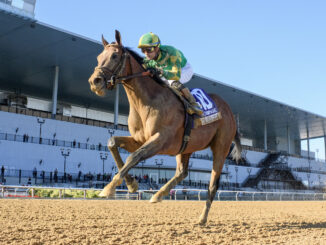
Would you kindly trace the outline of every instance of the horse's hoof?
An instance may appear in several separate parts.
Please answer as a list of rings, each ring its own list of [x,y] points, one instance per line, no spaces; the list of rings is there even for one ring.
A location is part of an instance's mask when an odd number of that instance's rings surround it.
[[[200,216],[198,223],[200,225],[205,225],[207,221],[207,218],[202,216]]]
[[[162,201],[162,198],[160,197],[155,196],[157,195],[153,195],[149,202],[152,203],[157,203]]]
[[[107,188],[105,188],[100,192],[99,197],[107,197],[114,196],[115,194],[115,189],[109,188],[105,187]]]
[[[135,193],[138,189],[138,183],[135,178],[134,180],[133,178],[133,182],[131,184],[127,185],[128,191],[131,193]]]
[[[103,189],[99,194],[98,196],[101,197],[107,197],[106,193]]]

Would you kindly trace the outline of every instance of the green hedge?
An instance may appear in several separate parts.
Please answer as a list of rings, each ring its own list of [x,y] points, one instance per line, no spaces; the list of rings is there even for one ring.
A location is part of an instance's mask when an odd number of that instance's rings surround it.
[[[59,198],[59,190],[57,189],[36,189],[38,188],[34,189],[34,196],[45,198]],[[67,189],[63,190],[62,188],[61,193],[62,197],[80,198],[84,198],[84,191],[82,190],[73,190]],[[99,198],[98,194],[99,196],[100,191],[91,190],[87,190],[86,193],[86,198]],[[32,190],[29,190],[29,194],[32,195]]]

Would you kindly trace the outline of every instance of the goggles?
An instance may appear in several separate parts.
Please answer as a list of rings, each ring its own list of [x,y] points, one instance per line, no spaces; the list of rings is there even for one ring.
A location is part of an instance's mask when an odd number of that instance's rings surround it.
[[[147,53],[145,52],[149,53],[153,52],[155,48],[156,47],[147,47],[145,48],[141,48],[142,53]]]

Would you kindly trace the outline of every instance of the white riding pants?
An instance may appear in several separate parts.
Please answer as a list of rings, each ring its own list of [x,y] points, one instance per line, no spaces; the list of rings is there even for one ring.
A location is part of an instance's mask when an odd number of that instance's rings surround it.
[[[184,84],[190,81],[194,73],[192,67],[188,61],[185,66],[181,69],[181,74],[180,83]],[[163,77],[160,78],[166,83],[166,84],[171,86],[172,82],[176,81],[174,80],[168,80]]]

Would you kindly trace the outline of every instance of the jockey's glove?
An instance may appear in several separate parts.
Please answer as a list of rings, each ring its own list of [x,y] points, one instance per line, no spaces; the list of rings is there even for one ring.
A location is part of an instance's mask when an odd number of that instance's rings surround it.
[[[152,75],[153,76],[159,76],[163,75],[163,70],[154,68],[149,68],[147,69]]]

